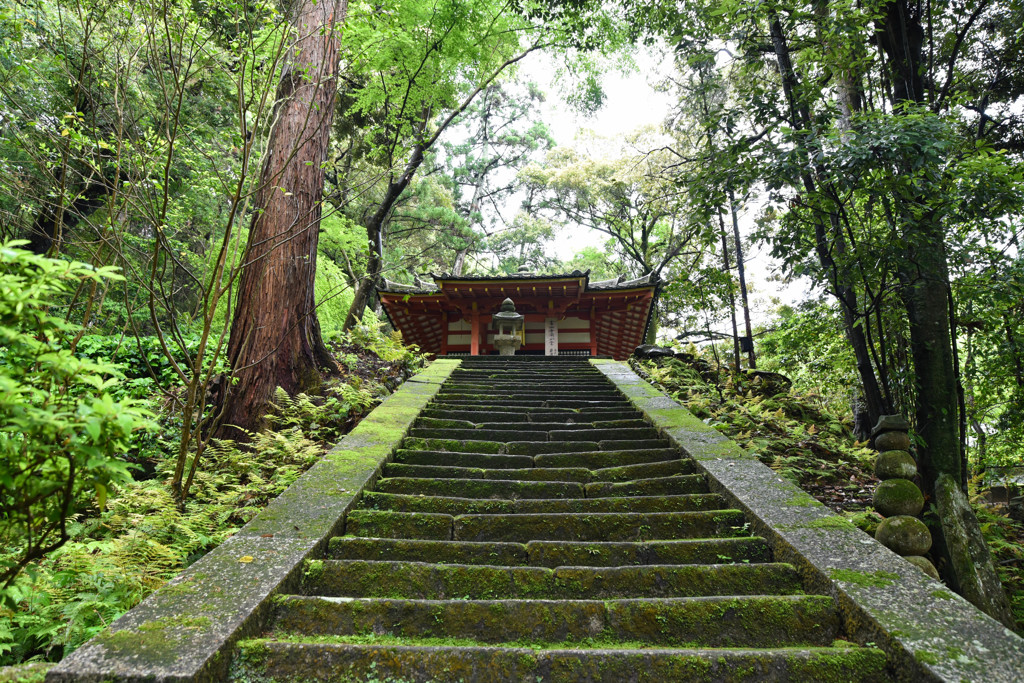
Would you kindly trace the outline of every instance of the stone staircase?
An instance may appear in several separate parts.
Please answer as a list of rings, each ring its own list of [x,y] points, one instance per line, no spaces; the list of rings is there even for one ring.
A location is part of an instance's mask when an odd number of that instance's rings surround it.
[[[750,536],[743,514],[711,492],[690,461],[658,434],[601,373],[582,358],[467,357],[423,413],[373,488],[347,517],[344,536],[331,539],[324,559],[308,563],[300,594],[277,597],[267,633],[238,644],[232,669],[235,680],[444,681],[889,681],[884,652],[845,641],[841,616],[832,597],[808,594],[795,567],[773,561],[765,539]]]

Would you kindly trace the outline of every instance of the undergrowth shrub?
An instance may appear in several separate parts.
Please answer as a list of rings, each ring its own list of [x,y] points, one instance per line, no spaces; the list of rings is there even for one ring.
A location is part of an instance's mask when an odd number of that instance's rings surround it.
[[[633,361],[634,367],[660,385],[672,396],[698,417],[734,440],[784,477],[812,491],[828,487],[831,495],[849,501],[840,508],[857,509],[864,507],[863,480],[870,480],[875,452],[852,439],[850,428],[851,416],[833,413],[829,404],[793,391],[787,382],[770,374],[738,373],[708,361],[695,352],[691,358],[667,358],[654,361]]]
[[[346,337],[343,343],[345,376],[330,382],[321,396],[291,395],[278,390],[268,422],[271,429],[252,435],[247,445],[216,439],[202,457],[189,499],[179,508],[167,485],[173,471],[179,415],[165,410],[169,404],[154,394],[150,404],[159,415],[159,428],[144,439],[136,439],[129,457],[145,461],[149,471],[110,489],[104,510],[94,508],[74,517],[69,526],[70,541],[43,561],[35,563],[9,594],[7,602],[0,609],[0,666],[35,660],[57,661],[235,532],[320,458],[326,449],[348,430],[421,361],[422,357],[374,324],[360,330],[358,339],[376,350],[364,348]],[[93,349],[112,343],[100,342]]]
[[[0,583],[5,590],[0,595],[0,608],[7,609],[17,602],[19,588],[13,584],[26,565],[61,547],[71,537],[67,521],[78,511],[93,505],[104,508],[110,489],[131,480],[127,463],[120,456],[128,450],[132,432],[148,426],[147,413],[135,400],[115,401],[111,394],[119,376],[117,368],[109,363],[79,358],[71,351],[81,327],[56,314],[54,307],[76,288],[118,277],[112,269],[97,269],[85,264],[43,257],[18,249],[19,241],[0,245]]]

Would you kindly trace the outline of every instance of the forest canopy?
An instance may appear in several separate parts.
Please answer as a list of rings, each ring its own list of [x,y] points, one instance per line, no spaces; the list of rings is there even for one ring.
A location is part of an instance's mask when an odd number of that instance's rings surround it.
[[[334,438],[420,359],[391,335],[374,293],[382,279],[412,285],[438,273],[469,275],[587,271],[595,279],[654,274],[663,282],[648,342],[715,357],[736,372],[778,372],[841,419],[851,441],[865,443],[880,416],[899,413],[909,418],[927,497],[949,488],[965,500],[992,485],[1024,481],[1024,258],[1020,252],[1024,195],[1024,6],[1019,1],[839,2],[456,0],[277,2],[270,0],[29,0],[0,5],[0,468],[3,609],[16,611],[43,559],[93,533],[115,491],[157,476],[178,515],[216,488],[209,474],[282,423],[282,403],[315,412],[319,431],[325,401],[342,414]],[[645,82],[672,103],[659,121],[557,137],[552,117],[584,121],[608,101],[610,76]],[[351,379],[365,349],[402,369],[364,382]],[[0,656],[54,658],[42,645],[14,645],[11,625],[0,627]],[[228,532],[210,531],[185,554],[200,553]],[[314,457],[300,448],[279,456],[288,468]],[[967,579],[948,569],[944,579],[965,592]],[[256,475],[262,500],[276,488]],[[949,510],[935,510],[941,537]]]

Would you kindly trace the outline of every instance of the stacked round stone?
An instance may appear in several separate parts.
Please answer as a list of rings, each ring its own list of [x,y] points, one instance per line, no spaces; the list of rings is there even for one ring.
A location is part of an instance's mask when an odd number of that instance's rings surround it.
[[[874,492],[873,501],[874,508],[886,518],[878,527],[875,536],[878,541],[917,566],[937,580],[939,576],[933,564],[925,556],[932,544],[931,532],[917,516],[923,511],[924,499],[922,492],[912,480],[917,474],[916,462],[910,453],[909,422],[901,415],[881,416],[873,431],[876,447],[880,452],[875,463],[875,474],[881,481]]]

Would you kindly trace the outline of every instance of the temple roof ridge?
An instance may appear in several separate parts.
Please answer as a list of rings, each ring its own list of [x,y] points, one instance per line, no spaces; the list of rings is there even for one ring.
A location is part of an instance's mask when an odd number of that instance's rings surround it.
[[[591,270],[581,271],[577,269],[569,273],[552,273],[544,274],[520,272],[510,274],[492,275],[455,275],[448,273],[427,273],[434,283],[416,278],[417,284],[404,284],[383,278],[379,290],[383,292],[417,294],[431,294],[440,292],[441,282],[452,281],[478,282],[559,280],[584,278],[584,290],[603,290],[626,289],[656,285],[660,282],[656,272],[651,271],[637,278],[628,279],[624,273],[614,278],[596,281],[589,280]]]

